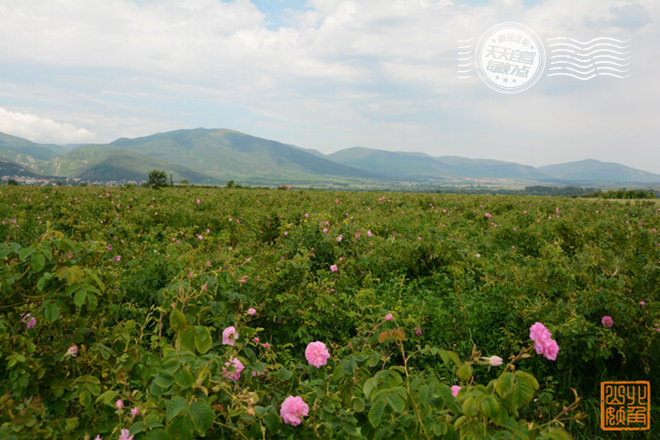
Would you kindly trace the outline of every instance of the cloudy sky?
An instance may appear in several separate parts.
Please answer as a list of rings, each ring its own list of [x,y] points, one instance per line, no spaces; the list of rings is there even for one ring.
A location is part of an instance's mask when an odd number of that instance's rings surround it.
[[[660,174],[660,57],[656,48],[660,40],[660,0],[390,0],[0,0],[0,131],[40,142],[65,143],[102,142],[183,128],[227,128],[328,153],[355,145],[401,151],[422,151],[435,156],[453,155],[514,161],[535,166],[591,158],[617,162]],[[584,41],[604,37],[631,41],[630,75],[626,78],[598,77],[586,81],[564,76],[542,76],[532,88],[517,94],[502,94],[487,87],[476,74],[470,79],[457,78],[457,40],[478,39],[488,28],[502,22],[519,22],[534,30],[547,46],[549,38],[569,37]]]

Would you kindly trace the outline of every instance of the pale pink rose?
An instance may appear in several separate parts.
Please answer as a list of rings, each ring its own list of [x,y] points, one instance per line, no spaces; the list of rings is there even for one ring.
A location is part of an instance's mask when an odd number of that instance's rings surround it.
[[[225,345],[229,345],[233,346],[235,342],[239,335],[238,333],[233,326],[231,326],[224,329],[222,335],[222,343]]]
[[[391,320],[393,317],[394,316],[390,313],[389,313],[383,318],[387,321]]]
[[[451,391],[453,396],[456,397],[458,393],[462,387],[458,386],[459,385],[455,385],[451,387]]]
[[[325,344],[319,341],[309,343],[305,351],[305,356],[309,363],[317,368],[327,364],[327,360],[330,356],[329,352]]]
[[[339,235],[336,240],[338,241],[336,242],[341,242],[343,238],[342,235]]]
[[[254,316],[256,314],[256,310],[254,308],[250,308],[247,310],[247,314],[251,315],[249,316]]]
[[[135,406],[135,407],[131,409],[131,415],[132,417],[136,417],[141,414],[140,413],[139,407]]]
[[[372,233],[371,230],[368,230],[367,232],[367,236],[370,237],[372,237]]]
[[[118,409],[122,409],[124,406],[124,402],[120,399],[118,399],[115,403],[115,407]]]
[[[288,396],[281,405],[280,414],[284,422],[293,426],[298,426],[302,421],[302,417],[307,416],[309,411],[309,407],[300,396]]]
[[[502,365],[503,361],[503,360],[501,357],[497,356],[493,356],[485,358],[485,360],[489,360],[488,361],[491,366],[498,366]]]
[[[331,271],[334,272],[338,271],[338,266],[333,264],[333,265],[330,266]]]
[[[130,435],[130,431],[127,429],[122,429],[119,437],[118,440],[133,440],[133,437],[135,436]]]
[[[244,369],[244,366],[240,360],[236,358],[232,358],[230,361],[225,363],[225,366],[229,367],[229,370],[223,367],[223,377],[226,377],[235,381],[237,381],[240,379],[241,373]],[[231,368],[232,366],[235,372],[231,373]]]

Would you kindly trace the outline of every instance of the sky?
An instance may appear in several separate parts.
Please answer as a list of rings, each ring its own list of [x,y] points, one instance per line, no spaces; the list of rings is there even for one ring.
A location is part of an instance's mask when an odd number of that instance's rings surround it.
[[[660,39],[660,0],[374,0],[0,0],[0,131],[39,142],[64,144],[108,142],[120,137],[134,137],[184,128],[226,128],[327,153],[354,146],[503,160],[536,166],[593,158],[660,173],[660,58],[656,49]],[[568,37],[583,41],[604,37],[630,41],[630,73],[627,78],[597,77],[585,81],[565,76],[542,76],[530,89],[512,95],[489,88],[477,75],[459,80],[457,70],[457,40],[478,40],[487,29],[502,22],[520,22],[538,34],[547,50],[551,38]]]

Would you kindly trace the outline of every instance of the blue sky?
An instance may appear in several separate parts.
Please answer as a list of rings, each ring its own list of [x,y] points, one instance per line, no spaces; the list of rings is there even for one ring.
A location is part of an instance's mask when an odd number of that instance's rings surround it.
[[[421,151],[435,156],[453,155],[514,161],[535,166],[591,158],[621,163],[660,174],[660,128],[660,88],[657,82],[660,2],[652,0],[389,0],[250,0],[4,0],[0,6],[0,131],[42,142],[65,143],[102,142],[183,128],[228,128],[329,153],[355,145],[401,151]],[[491,90],[476,77],[466,80],[457,79],[457,39],[477,39],[492,25],[509,21],[523,23],[538,33],[546,45],[549,38],[567,36],[585,41],[602,36],[632,41],[631,77],[623,79],[599,77],[586,81],[565,77],[543,77],[529,90],[512,96]]]

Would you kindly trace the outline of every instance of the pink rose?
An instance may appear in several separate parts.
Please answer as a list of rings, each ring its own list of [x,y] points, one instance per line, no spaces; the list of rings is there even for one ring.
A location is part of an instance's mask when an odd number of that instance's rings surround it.
[[[249,316],[254,316],[256,314],[256,310],[254,308],[250,308],[247,310],[247,314],[251,315]]]
[[[461,388],[460,386],[456,385],[455,385],[451,387],[451,391],[453,396],[456,397]]]
[[[240,379],[241,373],[244,369],[244,366],[240,360],[236,358],[232,358],[230,361],[225,363],[225,366],[230,367],[230,370],[228,370],[223,367],[223,377],[226,377],[235,381],[237,381]],[[231,373],[231,366],[234,369],[234,373]]]
[[[331,271],[334,272],[338,271],[338,266],[334,264],[330,266]]]
[[[329,352],[325,344],[319,341],[309,343],[305,351],[305,356],[309,363],[317,368],[327,364],[327,360],[330,356]]]
[[[309,411],[308,406],[300,396],[288,396],[281,405],[280,414],[284,422],[293,426],[298,426],[301,422],[302,417],[307,416]]]
[[[387,321],[391,320],[393,317],[394,316],[390,313],[389,313],[383,318]]]
[[[605,315],[607,316],[603,316],[601,322],[604,327],[609,328],[613,326],[613,319],[609,316]]]
[[[115,403],[115,407],[118,409],[122,409],[124,406],[124,402],[120,399],[118,399]]]
[[[233,346],[235,342],[239,335],[238,333],[233,326],[231,326],[224,329],[222,335],[222,343],[225,345],[229,345]]]

